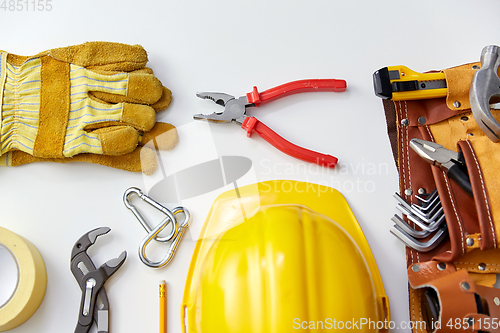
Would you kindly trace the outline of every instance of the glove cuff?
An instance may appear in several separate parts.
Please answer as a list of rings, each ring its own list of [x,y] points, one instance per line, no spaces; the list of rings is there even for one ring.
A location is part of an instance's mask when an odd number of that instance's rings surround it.
[[[34,58],[22,64],[12,64],[9,62],[10,54],[1,51],[0,56],[0,96],[1,100],[0,113],[0,121],[1,135],[0,144],[1,154],[5,154],[10,151],[15,150],[20,150],[32,154],[35,140],[38,128],[38,114],[40,102],[40,88],[41,62],[39,58]]]

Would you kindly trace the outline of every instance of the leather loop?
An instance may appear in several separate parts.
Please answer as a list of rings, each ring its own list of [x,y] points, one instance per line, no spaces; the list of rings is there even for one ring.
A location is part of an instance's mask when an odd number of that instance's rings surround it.
[[[481,62],[475,62],[458,66],[443,70],[445,74],[447,86],[447,92],[446,103],[449,109],[457,112],[469,110],[471,108],[469,98],[469,91],[472,81],[472,79],[475,73],[481,66]],[[500,75],[500,67],[496,75]]]
[[[443,70],[445,74],[447,85],[447,94],[446,103],[449,108],[454,111],[460,111],[470,109],[469,94],[470,85],[474,74],[481,65],[478,61],[475,63],[467,64]]]
[[[481,250],[487,250],[497,247],[496,237],[497,237],[491,209],[491,205],[488,193],[480,166],[472,145],[470,141],[459,141],[458,145],[463,153],[469,177],[471,182],[477,214],[478,222],[480,227],[481,239]]]
[[[410,285],[415,288],[419,286],[428,285],[432,281],[439,278],[449,275],[457,271],[452,263],[445,263],[437,261],[428,261],[412,265],[408,269],[408,277]]]

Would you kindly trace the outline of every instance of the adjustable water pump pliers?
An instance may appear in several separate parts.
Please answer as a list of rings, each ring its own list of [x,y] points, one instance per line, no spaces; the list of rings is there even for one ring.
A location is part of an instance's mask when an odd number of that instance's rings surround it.
[[[96,321],[98,333],[108,333],[109,304],[104,286],[104,284],[110,276],[114,274],[122,265],[126,258],[126,251],[123,251],[118,258],[112,259],[103,264],[97,269],[86,252],[89,247],[95,243],[97,237],[109,232],[111,228],[101,227],[90,231],[82,236],[74,245],[71,256],[71,270],[80,287],[82,292],[80,308],[77,325],[75,329],[75,333],[85,333],[89,332],[92,322]],[[99,303],[98,307],[95,303]]]
[[[236,99],[234,96],[223,93],[211,92],[206,92],[198,93],[197,96],[203,99],[209,99],[222,106],[224,106],[224,110],[220,113],[214,113],[209,115],[197,114],[193,116],[196,119],[206,120],[221,123],[236,122],[246,131],[249,138],[254,131],[265,140],[279,150],[291,156],[301,160],[332,168],[336,165],[338,159],[336,157],[312,151],[298,146],[284,139],[256,118],[245,115],[248,107],[259,106],[270,101],[293,94],[304,92],[331,91],[336,92],[342,92],[346,90],[347,84],[345,80],[331,79],[314,79],[312,80],[301,80],[288,83],[279,86],[259,93],[256,86],[252,92]]]

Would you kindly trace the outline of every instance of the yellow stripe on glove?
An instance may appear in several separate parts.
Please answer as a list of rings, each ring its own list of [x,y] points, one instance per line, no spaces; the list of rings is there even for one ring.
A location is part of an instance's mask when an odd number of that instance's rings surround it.
[[[2,62],[1,70],[3,78],[3,100],[2,105],[0,135],[1,135],[0,150],[2,154],[15,149],[23,151],[32,155],[35,140],[38,128],[38,113],[40,105],[40,72],[41,66],[40,59],[36,58],[29,61],[18,67],[12,65],[5,61],[7,54],[3,51],[0,55]]]

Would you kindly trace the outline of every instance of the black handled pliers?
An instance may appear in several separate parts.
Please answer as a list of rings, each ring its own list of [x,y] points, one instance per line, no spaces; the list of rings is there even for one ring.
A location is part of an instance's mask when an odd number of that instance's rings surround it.
[[[452,179],[472,197],[473,195],[470,181],[465,164],[462,152],[456,152],[445,148],[441,145],[436,143],[420,139],[413,138],[410,142],[410,147],[422,158],[429,163],[438,167],[447,173],[448,177]]]
[[[108,333],[109,304],[105,290],[103,287],[108,278],[116,272],[121,267],[125,260],[127,254],[125,250],[116,258],[110,260],[103,264],[97,269],[92,261],[86,252],[89,247],[95,243],[97,237],[105,234],[109,232],[111,228],[101,227],[90,231],[82,236],[74,245],[71,255],[71,270],[80,287],[82,292],[80,308],[77,325],[75,329],[75,333],[88,333],[94,320],[96,322],[98,333]],[[100,306],[95,306],[98,301]]]

